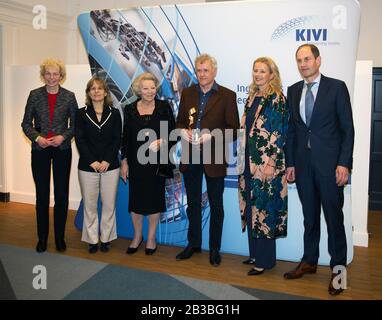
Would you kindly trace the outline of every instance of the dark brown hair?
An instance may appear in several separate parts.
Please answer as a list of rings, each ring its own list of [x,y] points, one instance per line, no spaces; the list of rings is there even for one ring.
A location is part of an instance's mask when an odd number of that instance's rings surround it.
[[[308,47],[310,48],[312,53],[317,60],[318,55],[319,57],[320,55],[320,53],[318,47],[313,44],[311,44],[307,43],[309,44],[304,44],[298,47],[296,51],[295,55],[297,58],[297,54],[300,49],[304,47]]]
[[[88,106],[92,106],[92,101],[89,93],[94,83],[96,82],[101,85],[101,86],[105,91],[107,94],[104,100],[104,105],[112,107],[113,105],[112,99],[111,96],[110,91],[104,79],[101,78],[97,76],[93,76],[88,82],[86,88],[86,99],[85,104]]]

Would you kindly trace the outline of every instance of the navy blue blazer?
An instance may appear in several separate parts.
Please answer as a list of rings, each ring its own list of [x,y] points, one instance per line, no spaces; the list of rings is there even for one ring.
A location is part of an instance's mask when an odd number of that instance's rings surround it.
[[[121,144],[122,126],[121,116],[119,110],[105,105],[104,107],[100,123],[92,106],[87,106],[77,110],[75,126],[75,142],[80,156],[78,165],[78,169],[83,171],[94,172],[93,168],[90,167],[90,164],[96,161],[106,161],[110,164],[108,170],[109,171],[119,168],[119,149]]]
[[[333,176],[338,165],[351,169],[354,140],[354,130],[352,112],[349,93],[345,83],[343,81],[327,77],[322,74],[313,110],[310,126],[307,127],[300,115],[300,103],[304,81],[298,82],[288,88],[287,95],[287,101],[291,115],[288,131],[286,154],[286,161],[287,167],[295,167],[297,174],[305,165],[308,140],[310,139],[311,153],[312,163],[321,175],[326,176]]]

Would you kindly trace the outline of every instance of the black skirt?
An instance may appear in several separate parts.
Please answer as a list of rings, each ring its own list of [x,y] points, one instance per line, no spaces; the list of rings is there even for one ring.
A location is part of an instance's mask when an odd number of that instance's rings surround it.
[[[138,214],[147,215],[158,213],[166,211],[165,192],[165,178],[159,176],[153,175],[153,176],[141,178],[129,178],[129,212],[133,212]]]

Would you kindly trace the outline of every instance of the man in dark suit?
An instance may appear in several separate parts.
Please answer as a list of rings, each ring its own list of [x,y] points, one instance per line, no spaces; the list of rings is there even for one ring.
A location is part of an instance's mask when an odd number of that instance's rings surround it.
[[[296,50],[296,59],[299,71],[304,80],[296,83],[288,88],[287,98],[291,114],[287,143],[287,152],[286,157],[288,182],[296,181],[298,193],[302,204],[304,219],[304,254],[300,263],[296,268],[284,274],[285,279],[294,279],[302,277],[306,273],[315,273],[319,256],[320,226],[320,215],[322,206],[328,229],[328,249],[331,256],[330,265],[332,272],[328,290],[330,294],[337,295],[343,291],[343,285],[334,282],[339,278],[335,266],[341,266],[345,269],[347,258],[347,248],[342,209],[344,200],[343,189],[348,180],[349,174],[352,167],[352,158],[354,139],[354,131],[350,98],[346,85],[343,81],[326,77],[320,73],[321,57],[317,47],[310,44],[304,44]]]
[[[188,244],[186,248],[176,256],[177,260],[189,259],[196,252],[201,252],[202,217],[201,212],[202,179],[204,172],[207,184],[207,190],[210,207],[210,226],[209,233],[210,265],[219,266],[221,262],[220,250],[224,215],[223,204],[224,181],[227,166],[226,161],[215,156],[215,151],[221,151],[224,156],[224,143],[228,142],[209,133],[215,130],[220,130],[223,135],[229,129],[236,131],[239,127],[239,119],[235,93],[215,82],[217,71],[216,59],[204,53],[195,59],[195,67],[198,83],[188,88],[184,89],[182,93],[176,127],[182,129],[182,162],[179,169],[183,174],[188,202],[187,214],[189,219]],[[194,137],[195,129],[200,130],[200,135]],[[186,149],[191,150],[191,154],[186,156]],[[211,152],[209,157],[205,157],[208,152]]]

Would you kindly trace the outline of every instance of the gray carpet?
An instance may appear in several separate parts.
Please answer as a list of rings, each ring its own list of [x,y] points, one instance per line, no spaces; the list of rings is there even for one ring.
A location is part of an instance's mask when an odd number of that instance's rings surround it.
[[[33,300],[47,299],[52,300],[182,300],[284,300],[307,299],[303,297],[256,289],[247,288],[187,277],[147,271],[126,267],[102,263],[84,259],[70,257],[65,255],[49,253],[39,254],[32,250],[8,245],[0,244],[0,300],[7,300],[24,299]]]

